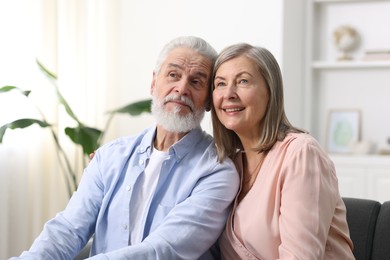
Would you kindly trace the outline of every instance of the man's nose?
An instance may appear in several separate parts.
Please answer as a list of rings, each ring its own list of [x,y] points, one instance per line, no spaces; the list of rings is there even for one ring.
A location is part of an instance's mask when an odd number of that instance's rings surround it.
[[[181,95],[187,95],[189,91],[190,87],[190,83],[189,81],[185,79],[180,79],[182,80],[177,81],[175,87],[175,92],[176,92]]]

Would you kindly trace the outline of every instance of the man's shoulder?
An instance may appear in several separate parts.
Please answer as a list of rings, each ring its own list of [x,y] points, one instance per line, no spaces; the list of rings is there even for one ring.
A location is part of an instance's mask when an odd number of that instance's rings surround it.
[[[213,138],[208,134],[205,132],[200,128],[196,128],[187,133],[187,134],[172,146],[172,148],[180,157],[184,157],[187,154],[191,154],[194,156],[198,156],[209,150],[210,150],[210,146],[213,142]]]
[[[209,143],[213,142],[213,137],[208,133],[201,128],[199,127],[200,128],[196,128],[190,131],[187,138],[194,139],[202,140],[203,141]]]
[[[176,153],[179,157],[184,158],[183,163],[196,164],[198,168],[205,167],[209,169],[205,172],[211,172],[215,171],[226,170],[235,172],[235,167],[233,162],[230,158],[226,158],[221,162],[218,161],[217,151],[215,143],[213,137],[208,133],[200,128],[198,128],[191,131],[186,137],[181,140],[176,144],[174,149]]]
[[[112,154],[116,152],[120,152],[121,153],[129,150],[133,150],[135,146],[136,147],[139,146],[141,143],[145,143],[145,145],[149,145],[151,144],[154,133],[154,128],[152,127],[150,128],[144,129],[143,131],[137,134],[133,135],[119,137],[108,142],[102,146],[98,149],[98,152],[106,154]]]

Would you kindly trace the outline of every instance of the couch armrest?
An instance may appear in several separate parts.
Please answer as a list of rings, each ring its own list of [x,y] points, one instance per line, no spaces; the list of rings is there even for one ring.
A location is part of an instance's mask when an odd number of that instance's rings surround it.
[[[354,244],[353,253],[357,260],[362,259],[371,259],[372,252],[373,248],[373,242],[377,220],[378,215],[382,204],[377,201],[365,199],[353,198],[349,198],[343,197],[343,200],[346,206],[347,212],[347,220],[350,232],[350,236]]]
[[[390,201],[385,201],[382,205],[378,216],[373,244],[372,260],[377,260],[390,259]]]

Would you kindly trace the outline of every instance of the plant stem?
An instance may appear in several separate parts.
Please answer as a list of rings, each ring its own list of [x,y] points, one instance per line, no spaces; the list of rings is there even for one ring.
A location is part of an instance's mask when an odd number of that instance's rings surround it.
[[[114,114],[110,114],[110,115],[107,121],[106,122],[105,127],[104,127],[102,132],[97,142],[97,144],[99,147],[102,143],[104,139],[105,133],[107,133],[109,127],[114,116]],[[96,149],[98,148],[97,146]]]
[[[58,137],[52,128],[50,128],[54,140],[57,148],[57,152],[59,160],[61,170],[63,173],[66,182],[67,190],[70,199],[71,195],[72,197],[73,191],[77,189],[77,185],[75,173],[73,171],[72,167],[66,154],[59,142]],[[63,163],[64,159],[66,167],[66,169]],[[60,159],[61,155],[62,155],[63,160]],[[68,174],[65,173],[68,172]],[[72,183],[70,181],[71,179]]]
[[[50,123],[50,129],[51,133],[56,145],[57,149],[57,156],[59,161],[60,169],[65,179],[68,195],[70,199],[71,195],[72,197],[73,191],[77,189],[77,182],[75,173],[73,170],[69,160],[59,141],[58,137]],[[33,103],[37,110],[40,114],[44,122],[48,122],[46,119],[45,115],[43,113],[36,104]],[[62,161],[61,159],[61,155],[63,159]],[[65,160],[65,164],[64,166],[64,162]]]

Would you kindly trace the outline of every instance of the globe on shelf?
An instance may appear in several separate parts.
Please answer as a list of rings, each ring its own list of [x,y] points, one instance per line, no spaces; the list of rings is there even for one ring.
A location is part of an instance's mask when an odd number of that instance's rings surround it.
[[[333,37],[334,43],[336,47],[341,53],[341,54],[338,58],[339,61],[348,60],[352,60],[352,55],[351,57],[350,52],[354,50],[358,47],[359,43],[359,38],[360,38],[358,33],[353,27],[345,25],[336,28],[333,33]]]

